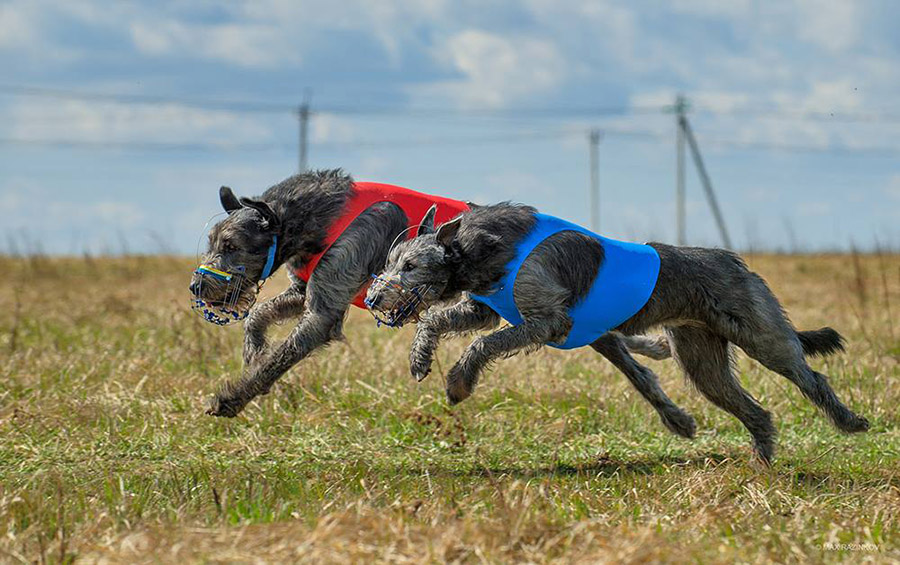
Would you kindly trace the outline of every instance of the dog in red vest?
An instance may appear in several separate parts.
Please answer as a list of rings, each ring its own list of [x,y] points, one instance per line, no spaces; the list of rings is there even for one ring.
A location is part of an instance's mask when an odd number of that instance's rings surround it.
[[[234,418],[255,396],[266,394],[284,373],[319,347],[342,337],[343,320],[351,304],[365,309],[363,300],[373,274],[380,272],[393,245],[417,235],[417,228],[433,205],[434,222],[439,225],[470,209],[471,204],[385,184],[356,181],[339,169],[295,175],[270,188],[257,198],[237,198],[229,187],[220,188],[220,201],[228,216],[210,229],[208,247],[190,283],[193,305],[208,321],[221,325],[243,320],[245,335],[243,353],[245,369],[243,378],[225,383],[211,399],[207,414]],[[670,355],[665,338],[634,337],[622,338],[623,348],[659,359]],[[292,283],[283,293],[263,303],[254,304],[261,284],[284,264]],[[272,323],[299,317],[298,324],[284,342],[270,346],[265,335]],[[656,382],[632,381],[646,399],[664,397]],[[689,438],[694,434],[694,419],[673,405],[683,416],[674,431]]]

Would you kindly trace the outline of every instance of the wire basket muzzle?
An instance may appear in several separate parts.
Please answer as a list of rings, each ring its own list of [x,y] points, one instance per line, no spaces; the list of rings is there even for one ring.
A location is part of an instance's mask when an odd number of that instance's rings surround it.
[[[408,289],[397,283],[383,277],[373,275],[374,280],[370,288],[370,292],[374,290],[377,293],[389,288],[393,292],[399,294],[399,298],[390,309],[386,310],[378,307],[368,296],[364,302],[375,319],[378,326],[384,325],[392,328],[401,327],[412,317],[414,321],[418,321],[418,314],[425,301],[425,297],[432,285],[421,285]]]
[[[234,272],[223,271],[201,264],[193,273],[197,277],[196,284],[192,285],[193,293],[191,300],[191,309],[208,322],[216,325],[223,326],[236,322],[240,322],[248,316],[250,308],[255,301],[255,293],[249,293],[250,299],[246,299],[246,289],[251,285],[244,275],[244,268],[240,267]],[[223,299],[214,301],[203,298],[210,293]]]

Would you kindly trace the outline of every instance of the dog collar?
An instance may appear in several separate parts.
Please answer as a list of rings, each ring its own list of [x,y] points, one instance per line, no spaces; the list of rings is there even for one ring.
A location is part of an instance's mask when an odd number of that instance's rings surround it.
[[[273,237],[272,243],[268,249],[267,259],[260,278],[260,282],[266,279],[271,275],[273,269],[277,247],[278,238],[276,233]]]

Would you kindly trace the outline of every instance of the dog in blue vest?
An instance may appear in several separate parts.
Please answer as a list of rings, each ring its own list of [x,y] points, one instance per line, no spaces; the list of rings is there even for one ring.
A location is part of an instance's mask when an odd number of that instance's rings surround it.
[[[385,270],[368,289],[367,305],[395,326],[410,318],[419,321],[410,355],[411,374],[419,381],[427,376],[441,335],[495,328],[503,318],[511,325],[475,339],[447,375],[447,397],[453,405],[470,396],[482,370],[494,360],[547,345],[564,349],[589,346],[609,359],[639,387],[664,420],[677,416],[651,371],[636,362],[623,345],[623,337],[643,334],[656,327],[663,327],[671,352],[693,384],[708,400],[737,417],[752,435],[754,451],[762,461],[769,464],[774,452],[775,431],[770,414],[742,387],[733,372],[732,346],[740,347],[751,357],[791,381],[844,432],[861,432],[870,428],[867,420],[848,409],[833,392],[825,377],[808,366],[805,355],[824,355],[843,350],[843,338],[831,327],[810,331],[796,331],[762,277],[750,271],[739,256],[727,250],[671,246],[659,243],[641,245],[612,240],[524,205],[505,203],[475,207],[435,229],[432,214],[425,215],[415,238],[396,245],[389,254]],[[436,307],[454,300],[451,306]]]

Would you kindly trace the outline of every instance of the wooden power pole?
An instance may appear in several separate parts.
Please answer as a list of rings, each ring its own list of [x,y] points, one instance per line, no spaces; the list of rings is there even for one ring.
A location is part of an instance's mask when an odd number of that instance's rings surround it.
[[[601,138],[601,131],[595,128],[590,130],[589,135],[590,161],[590,225],[592,231],[598,232],[599,228],[599,145]]]
[[[676,99],[674,109],[676,117],[676,223],[677,245],[686,245],[686,207],[684,153],[684,133],[681,125],[686,113],[687,104],[685,99],[682,95],[678,95]]]
[[[712,212],[725,248],[731,249],[732,245],[725,221],[718,204],[711,181],[706,169],[696,140],[686,114],[689,106],[684,96],[678,95],[672,110],[676,116],[676,221],[677,241],[678,245],[686,245],[686,212],[685,173],[685,139],[688,144],[709,205]]]
[[[310,114],[310,94],[308,90],[304,92],[303,103],[298,107],[299,129],[299,173],[307,172],[308,166],[308,125]]]

